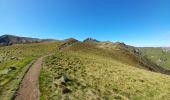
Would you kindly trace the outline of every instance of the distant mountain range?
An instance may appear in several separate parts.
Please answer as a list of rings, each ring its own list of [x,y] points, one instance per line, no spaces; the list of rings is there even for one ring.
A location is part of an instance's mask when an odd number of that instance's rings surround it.
[[[0,37],[0,46],[7,46],[15,44],[19,44],[32,43],[36,43],[46,41],[50,41],[50,39],[40,39],[36,38],[22,37],[11,35],[3,35],[1,36]]]

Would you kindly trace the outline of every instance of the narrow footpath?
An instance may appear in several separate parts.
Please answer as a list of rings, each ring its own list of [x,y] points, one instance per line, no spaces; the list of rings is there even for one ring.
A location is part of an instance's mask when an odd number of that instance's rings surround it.
[[[23,79],[20,86],[16,96],[14,99],[15,100],[39,100],[39,88],[38,84],[39,86],[38,80],[39,82],[39,76],[42,65],[42,61],[44,57],[40,57],[42,58],[37,59],[37,61],[35,61],[26,74]]]

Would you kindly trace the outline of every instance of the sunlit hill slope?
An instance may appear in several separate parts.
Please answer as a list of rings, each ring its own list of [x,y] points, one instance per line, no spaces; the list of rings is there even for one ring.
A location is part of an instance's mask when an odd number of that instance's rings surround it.
[[[141,53],[139,49],[129,46],[122,43],[101,42],[90,39],[83,42],[76,41],[74,44],[66,43],[63,44],[70,44],[67,48],[67,46],[58,51],[56,48],[56,53],[53,55],[46,58],[40,77],[40,83],[41,99],[44,100],[68,99],[77,100],[114,100],[112,99],[121,100],[119,99],[126,100],[168,100],[170,97],[170,77],[165,74],[169,74],[169,71],[157,65],[141,55]],[[69,40],[65,41],[69,43]]]

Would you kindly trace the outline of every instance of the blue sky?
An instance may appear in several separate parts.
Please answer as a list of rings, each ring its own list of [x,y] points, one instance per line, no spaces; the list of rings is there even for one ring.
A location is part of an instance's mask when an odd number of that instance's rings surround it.
[[[6,34],[10,34],[22,36],[34,37],[43,38],[64,39],[72,37],[82,40],[88,37],[97,38],[95,39],[101,40],[120,41],[130,45],[139,46],[170,46],[170,0],[0,0],[0,35]]]

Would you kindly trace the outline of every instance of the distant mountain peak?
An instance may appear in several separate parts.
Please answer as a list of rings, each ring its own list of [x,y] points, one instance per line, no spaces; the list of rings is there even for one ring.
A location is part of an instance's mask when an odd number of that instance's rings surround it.
[[[97,40],[92,38],[88,38],[83,41],[84,42],[100,42]]]

